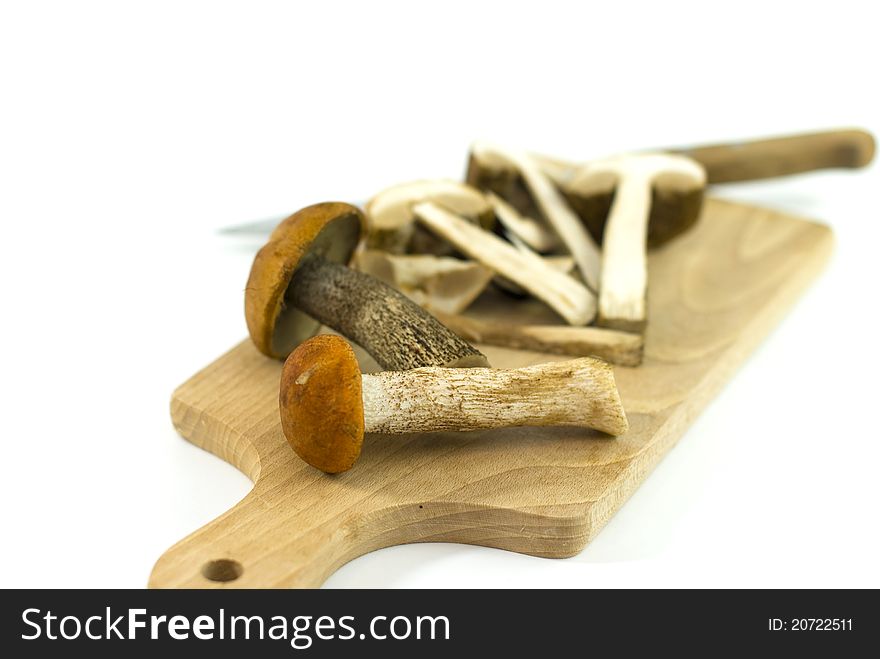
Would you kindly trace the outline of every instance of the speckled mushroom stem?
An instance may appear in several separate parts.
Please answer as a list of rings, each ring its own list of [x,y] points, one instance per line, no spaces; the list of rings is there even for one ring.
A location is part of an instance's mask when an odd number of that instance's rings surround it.
[[[486,357],[405,296],[377,279],[312,254],[298,269],[287,292],[287,302],[360,345],[385,369],[398,371],[424,367],[488,367]]]
[[[628,425],[610,365],[590,357],[513,369],[467,369],[421,368],[408,371],[365,374],[362,379],[365,432],[395,433],[474,430],[518,426],[572,426],[593,428],[614,435],[624,434]]]

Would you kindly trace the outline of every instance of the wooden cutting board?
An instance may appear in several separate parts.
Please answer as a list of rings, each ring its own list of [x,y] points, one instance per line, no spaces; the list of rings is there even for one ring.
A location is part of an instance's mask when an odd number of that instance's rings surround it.
[[[174,425],[185,438],[238,467],[255,482],[252,491],[232,509],[170,548],[156,563],[149,582],[151,587],[315,587],[347,561],[378,548],[413,542],[453,542],[483,545],[544,557],[566,557],[577,553],[595,536],[681,436],[685,429],[817,274],[832,250],[832,234],[827,227],[768,210],[708,199],[699,225],[685,235],[651,254],[650,261],[649,323],[644,364],[637,368],[616,367],[616,376],[631,426],[629,432],[616,440],[589,430],[521,428],[481,432],[367,437],[361,458],[351,471],[330,477],[306,465],[290,449],[281,433],[277,404],[280,364],[264,357],[245,341],[187,381],[172,395],[171,410]],[[510,322],[543,322],[553,318],[539,304],[489,298],[478,302],[477,314],[506,314]],[[482,346],[494,367],[518,367],[562,357]],[[366,358],[364,369],[376,370]]]

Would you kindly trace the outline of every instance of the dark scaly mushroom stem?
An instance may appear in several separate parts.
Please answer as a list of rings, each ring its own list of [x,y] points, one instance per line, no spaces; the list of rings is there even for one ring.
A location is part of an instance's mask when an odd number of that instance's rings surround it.
[[[287,291],[286,302],[359,344],[386,370],[405,370],[430,366],[461,367],[488,367],[486,357],[405,296],[377,279],[312,254],[297,270]]]

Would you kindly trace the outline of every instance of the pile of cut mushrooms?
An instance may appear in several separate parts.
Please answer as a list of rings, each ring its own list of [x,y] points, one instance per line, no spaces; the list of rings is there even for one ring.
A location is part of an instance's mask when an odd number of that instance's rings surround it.
[[[365,205],[369,235],[355,259],[355,267],[386,282],[440,318],[445,325],[464,338],[480,343],[575,356],[593,356],[630,367],[641,363],[647,314],[647,246],[664,242],[693,224],[699,213],[707,174],[695,160],[669,153],[631,154],[574,166],[479,141],[471,149],[466,181],[421,181],[399,185],[379,193]],[[514,313],[502,323],[465,316],[467,308],[489,287],[520,297],[528,295],[546,304],[558,317],[559,324],[532,325],[517,319]]]
[[[669,242],[697,222],[707,183],[749,180],[831,167],[860,167],[871,161],[875,145],[869,133],[849,130],[714,146],[623,155],[584,163],[572,163],[480,142],[472,145],[465,182],[438,180],[407,182],[379,192],[361,208],[333,201],[306,207],[278,224],[255,258],[246,289],[245,316],[254,346],[268,357],[284,360],[279,397],[282,430],[293,449],[309,464],[331,474],[351,469],[360,454],[365,434],[469,430],[528,425],[573,425],[620,436],[628,427],[610,363],[628,367],[641,364],[647,320],[647,249]],[[491,369],[486,357],[469,342],[566,355],[577,358],[520,369]],[[467,315],[472,304],[491,288],[495,295],[511,295],[511,315],[502,322]],[[514,300],[533,297],[556,315],[557,323],[530,324],[517,317]],[[385,371],[363,376],[347,339],[364,348]],[[316,335],[323,325],[342,336]]]

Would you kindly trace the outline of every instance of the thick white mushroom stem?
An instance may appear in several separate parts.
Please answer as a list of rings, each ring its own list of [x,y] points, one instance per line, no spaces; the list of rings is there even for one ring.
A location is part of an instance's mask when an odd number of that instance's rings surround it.
[[[571,426],[592,428],[613,435],[620,435],[627,431],[628,425],[610,364],[590,358],[548,363],[517,369],[454,369],[435,367],[362,375],[365,432],[393,434],[417,432],[476,430],[520,426]]]
[[[598,291],[599,284],[600,250],[580,219],[570,207],[550,179],[527,153],[502,148],[482,142],[472,145],[472,152],[477,158],[504,162],[508,163],[518,171],[531,195],[536,206],[574,258],[585,282],[593,291]]]
[[[587,190],[593,185],[598,189],[612,184],[615,189],[614,197],[605,226],[602,250],[601,281],[599,296],[599,325],[620,330],[641,332],[646,324],[647,261],[647,238],[653,188],[680,191],[699,189],[705,186],[705,173],[698,164],[686,157],[664,154],[639,154],[619,156],[587,164],[578,174],[578,189]]]
[[[590,290],[572,277],[557,270],[537,256],[525,253],[491,233],[481,229],[460,216],[431,202],[424,202],[413,207],[413,211],[418,220],[432,231],[454,245],[462,252],[498,274],[517,284],[532,295],[546,303],[572,325],[586,325],[594,319],[596,312],[596,297]]]

